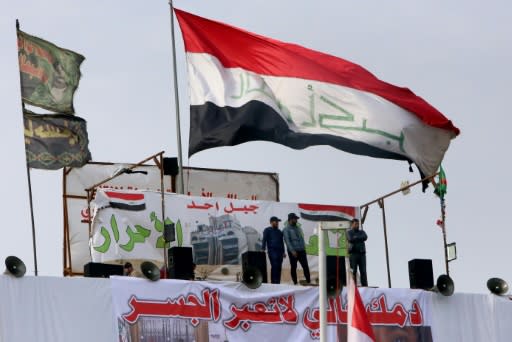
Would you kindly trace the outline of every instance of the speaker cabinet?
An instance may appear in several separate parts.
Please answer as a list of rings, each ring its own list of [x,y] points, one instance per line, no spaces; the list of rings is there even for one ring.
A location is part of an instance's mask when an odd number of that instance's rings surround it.
[[[266,257],[266,253],[262,251],[248,251],[242,254],[242,272],[245,272],[247,269],[252,267],[258,269],[261,273],[263,279],[262,283],[268,283]]]
[[[421,289],[428,290],[434,288],[434,281],[432,263],[432,259],[413,259],[408,262],[409,277],[410,285],[410,289]]]
[[[168,278],[175,279],[194,280],[194,268],[192,252],[192,247],[171,247],[168,251],[168,265],[169,267]]]
[[[123,276],[123,265],[119,265],[99,263],[90,262],[84,265],[84,277],[88,277],[109,278],[112,275],[116,275]]]
[[[163,167],[164,175],[176,176],[179,172],[178,158],[174,157],[164,157],[163,160]]]
[[[341,284],[346,287],[346,275],[345,258],[341,256],[326,256],[327,279],[337,279],[338,283],[336,284]]]

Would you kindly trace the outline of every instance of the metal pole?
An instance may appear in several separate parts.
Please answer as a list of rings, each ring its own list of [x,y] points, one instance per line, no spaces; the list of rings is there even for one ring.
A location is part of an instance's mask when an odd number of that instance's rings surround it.
[[[28,165],[29,164],[26,165],[27,173],[28,187],[29,195],[30,211],[31,217],[32,233],[33,253],[35,272],[35,276],[38,276],[37,252],[36,245],[36,240],[35,225],[34,221],[33,204],[32,193],[31,184],[30,169]]]
[[[391,282],[390,272],[389,253],[388,245],[387,232],[386,218],[385,211],[384,199],[380,199],[378,203],[382,211],[382,216],[384,232],[385,247],[386,261],[387,271],[388,283],[388,287],[391,288],[392,287]]]
[[[160,160],[159,158],[160,168],[160,173],[161,195],[161,202],[162,218],[163,230],[162,234],[164,237],[164,260],[165,278],[167,278],[168,266],[168,261],[167,242],[165,238],[165,232],[166,228],[165,219],[165,203],[164,180],[164,172],[163,167],[164,163],[163,158],[163,154],[160,154]]]
[[[446,273],[449,277],[449,268],[448,255],[447,246],[446,229],[446,225],[445,221],[446,217],[445,212],[445,202],[444,198],[441,198],[441,214],[443,239],[444,251],[445,263]]]
[[[327,342],[327,296],[326,280],[327,273],[326,266],[325,243],[325,235],[327,232],[322,229],[322,224],[320,221],[317,226],[318,234],[319,238],[318,240],[319,274],[319,307],[320,315],[319,319],[320,327],[320,342]]]
[[[35,272],[35,276],[38,276],[37,256],[36,241],[35,226],[34,219],[33,204],[31,184],[30,171],[29,164],[28,166],[28,159],[26,165],[27,172],[27,176],[29,196],[29,200],[31,219],[32,232],[33,252],[34,264]],[[22,98],[21,104],[22,106],[22,119],[24,123],[25,105]],[[20,29],[20,24],[17,18],[15,23],[16,27],[17,34]],[[21,78],[20,80],[20,86],[21,84]]]
[[[176,113],[176,129],[178,149],[178,164],[179,168],[180,184],[178,190],[179,194],[184,194],[184,186],[183,165],[182,148],[181,139],[180,118],[179,101],[178,86],[177,73],[176,50],[175,45],[174,22],[174,17],[173,4],[172,0],[169,0],[170,12],[170,20],[171,30],[172,44],[173,66],[174,89]]]

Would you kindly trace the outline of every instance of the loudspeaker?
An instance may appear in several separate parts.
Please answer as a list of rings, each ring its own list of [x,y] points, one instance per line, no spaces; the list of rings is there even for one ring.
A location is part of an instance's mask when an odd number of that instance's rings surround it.
[[[434,287],[434,281],[432,263],[432,259],[411,259],[408,263],[410,286],[411,289],[420,289],[429,290]]]
[[[262,251],[248,251],[242,254],[242,273],[244,274],[248,268],[254,267],[254,268],[258,269],[261,274],[262,278],[262,283],[268,283],[267,272],[266,253]]]
[[[176,176],[179,172],[178,158],[174,157],[164,157],[163,160],[163,167],[164,175]]]
[[[158,267],[153,263],[148,261],[146,261],[141,264],[141,270],[145,277],[152,281],[156,281],[160,279],[160,271]]]
[[[454,283],[452,279],[447,275],[443,275],[445,274],[439,276],[436,283],[436,287],[438,292],[445,296],[451,296],[454,292]]]
[[[108,278],[112,275],[118,275],[123,276],[123,265],[119,265],[99,263],[90,262],[84,265],[84,276],[87,277]]]
[[[6,268],[9,273],[15,277],[19,278],[23,277],[26,272],[26,267],[23,261],[17,257],[15,256],[8,256],[5,260],[5,262]]]
[[[246,266],[243,270],[242,278],[242,282],[249,288],[252,289],[256,289],[260,287],[262,283],[263,277],[262,273],[261,272],[258,268],[251,266]]]
[[[168,251],[168,264],[169,268],[168,277],[170,279],[175,279],[194,280],[194,268],[192,252],[192,247],[171,247]]]
[[[503,295],[507,293],[509,289],[509,287],[508,283],[504,280],[500,278],[490,278],[487,282],[487,287],[491,293],[498,295]]]

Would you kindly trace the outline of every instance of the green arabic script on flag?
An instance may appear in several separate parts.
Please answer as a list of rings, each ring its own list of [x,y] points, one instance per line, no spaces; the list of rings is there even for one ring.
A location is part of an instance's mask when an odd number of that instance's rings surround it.
[[[81,167],[91,159],[91,155],[88,147],[88,137],[86,127],[86,121],[80,117],[63,114],[36,114],[26,111],[24,113],[24,131],[27,163],[29,167],[38,169],[55,170],[66,166],[75,167]]]
[[[18,45],[18,51],[22,97],[24,102],[33,105],[53,111],[66,114],[74,114],[73,99],[74,93],[78,86],[81,75],[79,67],[85,58],[81,55],[69,50],[61,48],[47,41],[27,34],[19,30],[17,31]]]

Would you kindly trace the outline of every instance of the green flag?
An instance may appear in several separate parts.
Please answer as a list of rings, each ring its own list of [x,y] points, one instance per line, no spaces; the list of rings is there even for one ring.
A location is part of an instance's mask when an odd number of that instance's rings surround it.
[[[440,168],[438,176],[438,183],[434,192],[437,195],[441,198],[444,198],[447,192],[447,182],[445,172],[441,165]]]
[[[63,49],[49,42],[27,34],[19,30],[17,31],[18,45],[18,52],[20,72],[22,99],[26,103],[64,114],[74,114],[73,99],[74,93],[78,86],[81,75],[80,72],[80,65],[85,58],[81,55],[69,50]]]
[[[29,167],[34,168],[50,170],[54,170],[59,169],[65,166],[80,167],[92,159],[88,147],[88,139],[85,120],[76,116],[64,114],[36,114],[26,111],[24,113],[24,132],[27,162]]]

